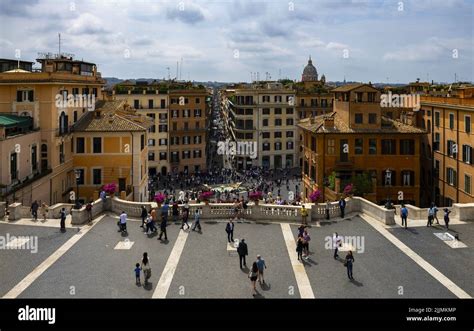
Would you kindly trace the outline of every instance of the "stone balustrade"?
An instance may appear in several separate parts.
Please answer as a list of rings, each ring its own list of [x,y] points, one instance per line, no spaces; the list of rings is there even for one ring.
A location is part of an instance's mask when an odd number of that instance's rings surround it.
[[[247,209],[242,210],[245,219],[253,221],[278,221],[301,222],[301,206],[268,204],[261,203],[257,204],[249,204]],[[103,212],[110,211],[119,215],[123,210],[131,218],[140,218],[142,205],[146,207],[148,211],[159,206],[154,202],[133,202],[113,197],[108,197],[105,201],[98,199],[92,203],[92,215],[93,219]],[[388,225],[395,224],[394,216],[395,210],[388,210],[360,197],[347,198],[345,213],[361,213],[366,214]],[[190,209],[189,220],[192,220],[197,209],[202,220],[223,219],[230,219],[234,214],[234,203],[190,203]],[[456,219],[463,221],[474,221],[474,203],[469,204],[454,204],[451,208]],[[22,218],[31,218],[30,208],[17,203],[9,204],[9,220],[16,220]],[[326,203],[312,204],[307,207],[312,221],[326,219]],[[72,225],[84,224],[88,222],[89,216],[84,205],[80,210],[71,209]],[[427,208],[423,208],[407,205],[409,209],[409,218],[423,219],[427,214]],[[73,205],[60,203],[49,207],[48,218],[57,218],[62,207],[69,211]],[[338,217],[340,212],[338,202],[332,202],[329,209],[331,218]],[[171,217],[172,210],[171,205],[168,212]],[[398,212],[400,207],[396,206]]]
[[[6,211],[6,202],[0,202],[0,220],[4,220],[2,219],[5,217]]]
[[[474,203],[460,204],[455,204],[451,207],[438,207],[438,218],[441,219],[444,214],[443,210],[446,208],[451,211],[450,216],[451,219],[459,220],[464,221],[474,221]],[[412,205],[406,204],[405,206],[408,210],[408,220],[428,220],[428,208],[420,208]],[[401,204],[396,206],[397,215],[400,215]]]

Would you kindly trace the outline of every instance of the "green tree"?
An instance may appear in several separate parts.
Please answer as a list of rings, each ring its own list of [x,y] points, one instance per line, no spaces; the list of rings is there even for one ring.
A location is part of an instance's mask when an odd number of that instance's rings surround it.
[[[372,193],[373,190],[372,183],[371,175],[368,173],[361,173],[363,174],[358,174],[354,177],[352,182],[353,182],[354,187],[353,192],[354,190],[354,195],[358,196],[362,196],[367,193]]]

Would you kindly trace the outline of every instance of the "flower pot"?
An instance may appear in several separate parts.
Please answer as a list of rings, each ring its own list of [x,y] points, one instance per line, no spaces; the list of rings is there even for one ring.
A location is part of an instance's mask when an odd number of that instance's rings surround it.
[[[207,200],[204,201],[206,206],[209,205],[209,201]]]
[[[259,204],[259,200],[254,200],[255,205],[258,206]]]

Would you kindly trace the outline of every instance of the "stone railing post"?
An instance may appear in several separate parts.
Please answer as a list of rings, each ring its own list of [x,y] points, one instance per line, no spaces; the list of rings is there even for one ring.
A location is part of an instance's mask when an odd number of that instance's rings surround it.
[[[257,205],[253,205],[249,207],[251,208],[251,214],[249,218],[252,220],[256,221],[257,220],[262,220],[263,218],[262,212],[261,211],[261,207],[260,207]]]
[[[0,219],[3,219],[5,217],[6,209],[5,210],[6,206],[6,202],[0,202]]]
[[[211,209],[210,205],[206,204],[201,205],[202,209],[201,219],[210,219],[211,217]]]
[[[11,221],[13,221],[17,220],[21,218],[20,214],[20,210],[22,205],[21,203],[16,202],[11,204],[8,207],[9,212],[9,216],[8,220]]]

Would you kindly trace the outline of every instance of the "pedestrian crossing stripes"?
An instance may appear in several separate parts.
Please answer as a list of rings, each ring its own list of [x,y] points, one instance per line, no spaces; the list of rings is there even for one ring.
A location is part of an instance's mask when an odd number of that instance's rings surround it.
[[[189,232],[182,230],[180,231],[175,244],[162,273],[158,283],[153,294],[152,298],[166,298],[167,294],[175,273],[178,264],[186,242]]]
[[[304,266],[297,258],[295,253],[296,249],[296,243],[292,233],[290,225],[281,223],[281,227],[286,245],[295,276],[297,284],[300,294],[301,298],[306,299],[310,299],[315,298],[311,285]]]

